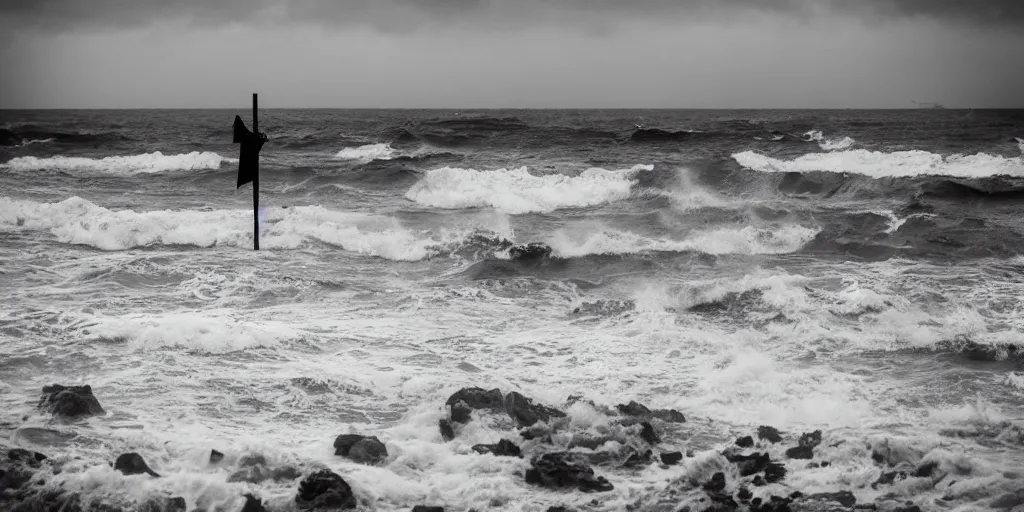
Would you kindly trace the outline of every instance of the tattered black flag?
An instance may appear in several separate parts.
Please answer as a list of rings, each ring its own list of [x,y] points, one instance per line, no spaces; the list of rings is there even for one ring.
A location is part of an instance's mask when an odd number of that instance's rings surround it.
[[[258,171],[258,156],[261,149],[268,139],[266,135],[262,133],[253,133],[246,127],[240,116],[236,115],[233,127],[234,131],[233,142],[241,144],[240,150],[239,169],[236,189],[247,183],[253,182],[257,175]]]

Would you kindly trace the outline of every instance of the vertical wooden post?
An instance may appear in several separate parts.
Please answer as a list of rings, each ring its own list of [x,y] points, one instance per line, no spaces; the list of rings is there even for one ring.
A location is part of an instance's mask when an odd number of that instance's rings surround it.
[[[254,250],[259,251],[259,223],[258,219],[259,191],[258,185],[259,181],[259,157],[257,153],[256,158],[255,169],[256,171],[253,180],[253,199],[254,221]],[[252,115],[253,123],[253,132],[258,135],[258,125],[257,110],[258,104],[257,93],[253,93],[252,98],[253,111]]]

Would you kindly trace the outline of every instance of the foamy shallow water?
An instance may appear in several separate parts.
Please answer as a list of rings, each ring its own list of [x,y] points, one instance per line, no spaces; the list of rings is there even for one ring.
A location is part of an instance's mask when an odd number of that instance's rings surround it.
[[[743,480],[722,453],[763,424],[783,430],[784,443],[757,446],[789,470],[784,481],[751,489],[758,497],[845,490],[885,511],[910,500],[925,510],[988,510],[994,498],[1024,488],[1024,371],[1020,237],[1024,229],[1013,200],[991,201],[941,179],[1012,179],[1021,173],[1017,142],[1000,133],[1002,147],[950,148],[890,138],[915,130],[858,131],[812,126],[786,128],[782,138],[749,128],[679,125],[662,145],[576,125],[502,131],[507,121],[487,119],[444,145],[451,127],[380,138],[394,131],[388,120],[346,127],[345,140],[284,134],[266,158],[260,253],[250,252],[252,220],[247,189],[233,191],[233,147],[217,139],[198,152],[192,139],[157,154],[147,142],[71,149],[51,143],[18,147],[0,168],[9,196],[0,197],[0,352],[0,429],[5,444],[44,452],[65,466],[46,483],[128,508],[155,495],[182,496],[190,510],[239,510],[249,491],[273,508],[292,510],[297,481],[230,482],[243,457],[259,452],[275,467],[330,468],[350,482],[365,509],[402,512],[420,503],[460,510],[542,511],[555,504],[587,511],[703,509],[701,484],[721,470],[733,495]],[[594,466],[616,488],[604,494],[546,490],[524,483],[530,460],[476,454],[471,446],[507,438],[535,450],[506,417],[476,418],[446,443],[437,427],[450,394],[469,385],[518,392],[568,413],[568,432],[594,434],[618,427],[603,408],[633,401],[685,413],[685,424],[654,423],[664,441],[654,450],[689,453],[678,466]],[[51,383],[91,385],[108,415],[62,425],[36,408],[41,387]],[[380,466],[365,466],[334,455],[332,442],[341,433],[378,435],[390,457]],[[107,464],[122,452],[139,452],[163,478],[121,475]],[[818,430],[824,435],[812,461],[785,457],[802,433]],[[517,262],[505,242],[547,244],[553,258]],[[936,475],[871,486],[887,470],[911,471],[928,462],[937,466]],[[211,448],[227,455],[221,464],[208,464]],[[920,183],[936,186],[932,196],[917,194]],[[552,443],[564,449],[570,435],[560,432]],[[883,453],[895,467],[875,463],[872,454]],[[993,185],[1012,198],[1013,182]],[[208,122],[199,113],[181,123]]]

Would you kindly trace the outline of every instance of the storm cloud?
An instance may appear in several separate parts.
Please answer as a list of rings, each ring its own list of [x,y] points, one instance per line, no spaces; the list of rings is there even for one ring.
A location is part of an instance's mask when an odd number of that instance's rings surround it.
[[[950,107],[1002,108],[1024,106],[1024,0],[25,0],[0,2],[0,108],[222,107],[244,102],[257,89],[265,107],[534,108],[905,108],[917,101],[938,101]]]
[[[8,26],[58,31],[113,26],[130,27],[172,20],[183,20],[200,25],[215,25],[232,22],[301,23],[340,26],[367,26],[387,32],[456,25],[522,28],[546,24],[587,25],[651,19],[678,22],[724,18],[752,13],[772,13],[811,20],[820,16],[847,15],[866,20],[888,20],[904,18],[933,20],[948,24],[1014,28],[1024,27],[1024,1],[1018,0],[88,0],[5,0],[0,3],[0,15]]]

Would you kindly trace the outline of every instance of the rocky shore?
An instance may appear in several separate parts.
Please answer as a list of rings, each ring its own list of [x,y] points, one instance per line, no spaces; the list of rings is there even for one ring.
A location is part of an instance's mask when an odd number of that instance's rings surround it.
[[[873,510],[888,512],[918,512],[925,509],[884,492],[886,487],[907,482],[928,488],[965,476],[971,468],[953,467],[946,461],[931,459],[903,446],[887,442],[865,447],[864,453],[876,468],[876,477],[870,485],[874,501],[860,502],[856,486],[808,495],[785,486],[790,468],[829,469],[831,462],[818,455],[822,446],[837,446],[845,442],[820,431],[789,434],[765,425],[715,453],[685,453],[668,440],[685,434],[687,418],[677,410],[649,408],[637,402],[608,406],[586,401],[586,405],[611,420],[597,432],[576,428],[565,410],[543,404],[516,392],[472,387],[458,390],[444,403],[444,414],[438,423],[439,443],[453,442],[471,422],[498,420],[514,422],[519,437],[495,439],[493,443],[472,445],[472,450],[482,457],[508,457],[523,460],[522,483],[558,497],[580,492],[596,496],[616,488],[608,475],[621,470],[671,467],[691,460],[706,467],[707,479],[667,479],[663,491],[639,499],[626,510],[676,511],[749,511],[753,512]],[[294,498],[288,503],[269,503],[254,492],[236,496],[234,509],[189,503],[184,496],[153,495],[128,503],[109,503],[102,496],[64,488],[60,458],[4,443],[0,463],[0,509],[16,512],[46,511],[75,512],[182,512],[194,510],[241,512],[308,510],[374,510],[376,506],[345,480],[345,476],[315,463],[300,467],[275,464],[259,453],[233,454],[211,449],[208,464],[227,467],[231,472],[228,482],[271,483],[294,486]],[[106,413],[90,386],[44,386],[38,408],[57,422],[70,422]],[[386,466],[389,460],[388,443],[371,432],[361,434],[343,433],[334,438],[334,456],[367,466]],[[128,452],[107,463],[125,477],[154,479],[164,478],[147,464],[144,453]],[[1024,488],[990,497],[992,510],[1024,510]],[[438,512],[453,509],[428,503],[411,504],[407,508],[415,512]],[[607,510],[595,499],[587,510]],[[565,506],[549,506],[548,512],[574,510]],[[582,401],[581,397],[569,397],[566,408]]]

